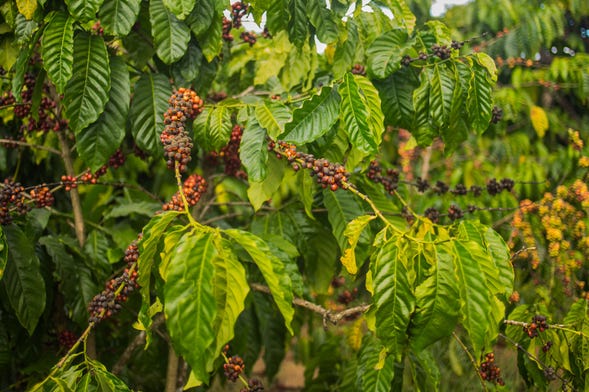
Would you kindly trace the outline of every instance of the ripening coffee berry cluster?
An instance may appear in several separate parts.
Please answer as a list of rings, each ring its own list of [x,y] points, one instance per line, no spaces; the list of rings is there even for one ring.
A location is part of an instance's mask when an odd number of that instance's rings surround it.
[[[89,322],[93,323],[97,323],[105,319],[109,318],[116,313],[122,308],[122,303],[127,301],[129,295],[138,288],[137,280],[136,261],[139,255],[138,252],[137,242],[133,241],[127,248],[125,252],[125,259],[127,266],[122,274],[112,279],[107,282],[103,291],[95,296],[88,305],[88,311],[90,315]]]
[[[223,364],[223,368],[225,377],[230,381],[235,382],[244,371],[245,369],[245,365],[242,358],[238,355],[234,355],[228,358],[227,363]]]
[[[36,207],[39,208],[49,207],[52,206],[55,200],[53,195],[50,189],[44,184],[32,188],[29,194],[31,198],[34,202]]]
[[[501,386],[505,385],[504,381],[501,377],[501,371],[499,367],[495,363],[495,358],[493,353],[489,353],[485,355],[485,359],[480,366],[479,373],[482,379],[499,385]]]
[[[334,191],[340,189],[346,189],[350,186],[347,181],[351,175],[346,171],[344,166],[338,163],[332,163],[323,158],[316,158],[311,154],[301,152],[296,150],[296,146],[282,141],[270,141],[268,145],[269,151],[274,151],[279,159],[286,157],[293,170],[297,171],[301,169],[307,169],[311,171],[310,175],[316,178],[316,182],[324,188],[328,188]]]
[[[259,379],[256,378],[252,378],[248,380],[248,384],[247,387],[242,388],[241,387],[240,392],[260,392],[264,391],[264,387],[262,383]]]
[[[59,345],[67,350],[69,350],[76,342],[78,338],[72,331],[66,330],[64,330],[60,332],[58,337]]]
[[[231,5],[231,10],[232,26],[235,28],[239,28],[243,25],[241,20],[248,12],[248,5],[243,2],[236,2]]]
[[[12,221],[12,214],[13,212],[18,215],[24,215],[30,210],[30,206],[26,203],[25,188],[20,183],[12,181],[11,179],[7,178],[0,186],[0,225],[9,225]]]
[[[538,332],[544,332],[549,326],[546,321],[546,317],[542,315],[535,315],[533,318],[531,323],[523,327],[524,332],[532,339],[538,336]]]
[[[388,193],[392,195],[398,189],[399,177],[399,172],[394,169],[387,169],[385,176],[382,173],[382,169],[377,161],[371,161],[368,169],[367,176],[373,182],[382,184],[385,189]]]
[[[452,49],[445,45],[432,44],[434,45],[430,46],[434,56],[436,56],[443,60],[448,59],[451,55],[451,50]]]
[[[364,65],[360,64],[354,64],[350,73],[364,76],[366,75],[366,69]]]
[[[207,183],[205,179],[199,175],[195,174],[191,174],[183,183],[182,191],[185,197],[189,207],[191,207],[197,204],[201,197],[207,190]],[[176,211],[180,211],[184,210],[184,204],[181,196],[179,192],[176,192],[168,203],[164,204],[162,208],[165,211],[171,210]]]
[[[218,155],[222,158],[225,165],[224,172],[225,174],[239,178],[246,178],[247,176],[245,172],[242,168],[241,160],[239,155],[243,129],[240,125],[235,125],[232,130],[229,142],[220,152]]]
[[[180,171],[185,171],[187,165],[191,159],[191,152],[193,145],[192,141],[186,128],[187,121],[193,119],[202,112],[203,106],[203,100],[192,90],[183,88],[179,88],[169,99],[169,106],[167,110],[164,114],[164,129],[160,136],[160,140],[163,145],[168,168],[174,169],[177,163]]]

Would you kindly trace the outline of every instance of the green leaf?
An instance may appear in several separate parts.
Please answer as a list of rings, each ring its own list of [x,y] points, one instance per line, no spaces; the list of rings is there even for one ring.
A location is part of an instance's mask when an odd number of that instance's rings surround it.
[[[211,109],[206,107],[201,114],[197,117],[193,123],[194,137],[195,141],[206,151],[218,151],[228,143],[230,138],[232,128],[231,113],[229,108],[224,105],[220,105]]]
[[[270,381],[277,374],[286,353],[286,346],[287,336],[286,329],[276,308],[275,304],[271,301],[267,295],[257,292],[253,292],[253,305],[257,319],[259,324],[260,336],[264,349],[263,358],[266,368],[265,372]]]
[[[385,32],[379,37],[375,39],[366,52],[368,69],[371,74],[375,77],[381,79],[385,78],[401,68],[401,59],[411,47],[412,43],[409,38],[406,30],[396,29]]]
[[[83,263],[79,260],[75,260],[66,250],[65,246],[59,238],[52,236],[48,236],[40,238],[39,243],[45,247],[55,266],[55,277],[59,284],[59,292],[63,295],[66,314],[80,326],[86,326],[88,317],[87,306],[99,289],[93,280],[91,270]]]
[[[97,121],[84,129],[76,132],[77,150],[83,160],[95,171],[108,162],[109,158],[117,150],[125,136],[125,129],[131,94],[130,91],[130,82],[127,67],[123,60],[118,57],[113,57],[110,62],[111,72],[111,88],[109,94],[109,99],[105,106],[104,110],[100,115]]]
[[[153,217],[147,225],[142,230],[143,236],[138,244],[139,258],[137,263],[138,267],[138,279],[137,281],[140,286],[140,290],[144,304],[151,304],[150,294],[151,286],[151,277],[156,255],[158,255],[158,247],[161,240],[165,233],[167,228],[170,224],[180,213],[175,211],[166,211]]]
[[[414,383],[417,387],[419,391],[436,391],[440,389],[440,371],[438,367],[436,359],[432,353],[426,349],[417,353],[411,351],[409,355],[410,360],[412,377]]]
[[[284,318],[286,327],[291,334],[293,334],[291,323],[294,315],[294,311],[292,303],[293,297],[291,280],[282,263],[272,252],[264,240],[251,233],[236,229],[231,229],[223,231],[242,247],[243,247],[253,260],[260,270],[271,292],[275,302]]]
[[[294,110],[293,115],[293,120],[285,125],[285,131],[281,138],[286,141],[299,145],[305,144],[315,140],[327,133],[337,120],[339,115],[339,104],[340,98],[336,91],[329,87],[323,87],[320,94],[314,96],[310,99],[305,101],[302,107]]]
[[[132,27],[135,23],[139,14],[141,2],[140,0],[105,0],[99,12],[99,19],[106,33],[116,36],[126,36],[130,32]]]
[[[320,42],[327,44],[332,44],[337,42],[339,33],[337,19],[331,10],[326,7],[326,3],[320,0],[307,0],[307,13],[310,23],[315,27],[317,36]]]
[[[8,244],[8,260],[4,273],[3,281],[8,299],[21,325],[32,335],[45,308],[46,296],[45,283],[40,271],[40,262],[35,252],[34,244],[18,226],[14,224],[2,227]]]
[[[351,193],[338,191],[334,192],[326,189],[323,193],[323,199],[328,215],[328,219],[331,225],[334,236],[338,241],[341,250],[344,251],[348,246],[348,241],[344,234],[349,222],[363,214],[363,209]],[[367,233],[363,235],[363,242],[367,242]]]
[[[414,71],[410,69],[402,69],[385,79],[381,80],[375,80],[374,82],[382,101],[381,106],[385,117],[386,123],[400,128],[410,129],[413,121],[413,115],[414,111],[413,104],[413,92],[419,85],[419,81],[415,76]]]
[[[430,108],[429,104],[431,91],[431,87],[427,75],[427,71],[422,71],[420,78],[420,86],[413,91],[414,125],[412,132],[420,146],[430,145],[437,134],[430,124]]]
[[[240,159],[247,172],[249,181],[259,182],[265,179],[266,177],[268,154],[266,138],[266,131],[260,125],[252,115],[243,131],[239,152]]]
[[[97,120],[99,116],[103,111],[106,103],[108,101],[111,84],[109,60],[108,54],[104,40],[100,37],[80,32],[74,39],[74,52],[73,73],[66,87],[63,102],[66,114],[70,121],[69,125],[71,129],[77,132]]]
[[[345,125],[345,129],[353,146],[362,151],[368,153],[375,153],[378,147],[377,143],[373,136],[369,131],[367,119],[368,115],[368,111],[362,98],[359,87],[354,78],[354,75],[348,72],[344,76],[342,83],[339,87],[338,91],[341,97],[341,110],[340,115]]]
[[[157,54],[160,59],[166,64],[170,64],[182,58],[187,49],[190,38],[190,29],[185,23],[181,21],[165,7],[162,0],[151,0],[149,7],[151,27]]]
[[[262,101],[255,107],[255,115],[259,125],[266,129],[270,137],[274,139],[284,132],[284,125],[292,120],[292,114],[288,108],[284,105],[282,103],[269,101]]]
[[[86,22],[90,20],[95,19],[97,13],[104,0],[64,0],[67,6],[70,14],[72,16],[77,20],[82,22]]]
[[[563,321],[568,326],[575,330],[580,332],[582,336],[578,334],[569,332],[565,332],[566,337],[573,352],[577,359],[577,361],[582,363],[581,366],[582,371],[586,373],[589,368],[589,301],[585,299],[580,299],[573,303]]]
[[[66,85],[73,73],[74,49],[74,31],[73,26],[74,20],[62,12],[58,12],[51,18],[44,31],[42,38],[42,52],[43,64],[49,78],[55,86],[58,93],[63,93]]]
[[[454,268],[453,256],[449,247],[444,244],[439,244],[423,253],[432,266],[431,273],[415,290],[416,302],[416,307],[412,322],[412,326],[409,332],[411,336],[411,346],[416,352],[420,352],[426,347],[442,338],[450,335],[458,322],[460,307],[458,284]]]
[[[250,290],[246,277],[246,273],[244,267],[238,260],[231,248],[231,244],[227,240],[217,237],[215,244],[218,254],[213,260],[214,268],[214,296],[216,301],[217,315],[214,324],[214,330],[216,331],[215,342],[209,361],[208,371],[212,370],[213,362],[219,355],[226,343],[233,339],[234,335],[234,328],[238,318],[245,307],[244,302]]]
[[[2,227],[0,227],[0,281],[2,280],[7,263],[8,259],[8,245],[6,237],[3,230],[2,231]]]
[[[290,16],[287,27],[289,35],[289,39],[297,48],[302,48],[307,38],[308,30],[307,26],[308,22],[306,11],[306,0],[289,0],[289,12]]]
[[[267,201],[271,198],[274,193],[279,189],[284,175],[285,166],[283,162],[276,159],[269,159],[267,163],[266,176],[265,180],[258,182],[250,182],[248,190],[248,198],[254,209],[256,211]]]
[[[222,1],[208,0],[201,0],[198,5],[193,10],[196,11],[196,16],[189,22],[193,33],[197,36],[200,48],[207,61],[210,62],[219,54],[223,46],[222,33],[222,19],[223,15],[222,10],[219,9],[219,5],[224,4]]]
[[[213,261],[217,254],[214,244],[216,234],[190,231],[184,234],[170,251],[164,255],[167,267],[162,275],[165,282],[164,287],[164,311],[166,319],[166,325],[176,352],[184,357],[191,367],[197,378],[206,382],[208,378],[207,365],[209,361],[207,352],[215,340],[214,324],[217,314],[217,309],[214,291],[214,281],[215,273]]]
[[[162,0],[166,8],[175,15],[178,19],[183,20],[190,14],[195,6],[195,0]]]
[[[394,15],[394,19],[399,21],[408,31],[408,33],[411,33],[415,27],[416,23],[416,18],[407,4],[404,0],[385,0],[385,4],[387,5]]]
[[[186,20],[186,22],[190,27],[194,35],[200,38],[207,30],[211,25],[215,17],[216,10],[215,9],[215,0],[197,0],[195,5],[190,15]]]
[[[384,117],[381,100],[378,91],[369,79],[361,75],[354,75],[354,78],[360,90],[362,99],[368,112],[368,116],[367,120],[369,132],[371,136],[375,141],[377,145],[380,145],[382,135],[384,131]]]
[[[32,44],[25,44],[17,54],[16,61],[14,64],[14,75],[12,79],[12,93],[18,103],[22,102],[21,92],[24,85],[24,81],[25,73],[29,68],[31,56],[36,45]],[[0,54],[5,57],[5,63],[11,63],[15,58],[11,56],[13,48],[9,45],[10,40],[5,40],[6,43],[2,49]],[[37,42],[42,31],[41,29],[38,29],[34,38],[30,41]]]
[[[492,96],[492,90],[494,83],[491,82],[487,69],[477,63],[472,63],[472,76],[469,84],[467,104],[467,109],[471,125],[477,133],[483,133],[488,127],[491,119],[493,103]]]
[[[468,249],[459,241],[454,241],[453,243],[455,258],[455,266],[459,284],[460,292],[461,308],[462,318],[461,323],[466,330],[471,341],[474,353],[480,353],[485,346],[486,340],[495,338],[492,336],[487,336],[487,331],[490,327],[491,321],[490,321],[492,310],[492,299],[488,288],[486,284],[486,277],[477,259],[471,255]]]
[[[372,259],[370,269],[372,276],[372,285],[374,290],[373,299],[373,306],[375,318],[376,335],[386,347],[390,355],[400,361],[403,347],[408,338],[407,333],[411,315],[415,307],[415,299],[409,279],[408,265],[406,244],[401,240],[392,238],[379,249]]]
[[[435,63],[432,68],[428,69],[428,76],[430,84],[429,104],[431,123],[440,130],[448,126],[452,104],[455,81],[453,72],[451,72],[446,64]]]
[[[491,228],[483,228],[482,229],[487,250],[490,254],[493,261],[499,273],[499,283],[501,288],[501,292],[509,295],[512,293],[514,284],[514,271],[509,250],[503,238],[495,231]]]
[[[355,249],[357,244],[364,229],[370,221],[377,217],[373,215],[364,215],[356,218],[348,223],[343,234],[346,238],[349,246],[345,250],[341,258],[341,261],[343,265],[350,274],[355,275],[358,270],[355,254]]]
[[[119,204],[115,205],[108,213],[104,215],[103,220],[115,218],[126,217],[135,214],[151,217],[159,210],[161,210],[161,203],[144,201],[136,202],[131,202],[125,199],[124,200],[120,200]]]
[[[358,354],[357,389],[362,391],[387,392],[391,391],[391,385],[395,373],[394,364],[394,357],[390,355],[383,357],[384,352],[386,356],[386,349],[378,339],[370,335],[366,335],[363,339],[361,349]]]
[[[347,28],[347,37],[343,42],[339,42],[335,50],[333,65],[333,70],[334,78],[340,78],[352,68],[356,55],[359,42],[359,38],[358,29],[354,20],[350,19],[346,22]]]
[[[136,84],[132,102],[129,110],[130,124],[133,135],[138,147],[152,154],[157,154],[161,149],[159,137],[164,128],[163,115],[168,107],[168,100],[172,93],[172,90],[168,79],[165,75],[161,74],[144,73]]]
[[[442,137],[445,143],[445,150],[449,153],[456,150],[461,143],[467,139],[469,128],[467,124],[467,118],[464,114],[466,111],[467,92],[468,88],[468,80],[465,81],[462,77],[463,71],[470,77],[470,71],[464,63],[456,62],[454,70],[454,78],[456,81],[454,88],[451,107],[449,117],[448,127],[446,131],[442,132]]]

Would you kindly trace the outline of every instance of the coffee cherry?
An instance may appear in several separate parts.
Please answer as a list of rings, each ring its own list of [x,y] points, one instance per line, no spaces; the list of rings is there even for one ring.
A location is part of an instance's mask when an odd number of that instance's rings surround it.
[[[34,200],[36,207],[39,208],[49,207],[53,205],[54,201],[54,197],[49,188],[43,184],[44,185],[37,186],[30,191],[30,196],[32,200]]]
[[[223,364],[224,374],[228,380],[234,382],[238,379],[240,375],[245,369],[245,365],[242,358],[236,355],[234,355],[228,359],[227,363]]]
[[[485,355],[485,360],[480,364],[479,373],[482,379],[490,382],[496,384],[503,386],[504,382],[500,375],[501,371],[499,367],[496,366],[494,354],[492,352]]]
[[[204,178],[197,174],[193,174],[186,179],[183,184],[182,190],[187,201],[189,208],[197,204],[201,197],[207,190],[207,183]],[[165,211],[171,210],[180,211],[184,210],[184,206],[182,198],[179,192],[176,192],[168,203],[164,204],[162,208]]]
[[[255,33],[251,32],[243,32],[240,34],[240,38],[245,42],[252,46],[257,42],[257,39]]]
[[[492,112],[491,123],[496,124],[501,121],[501,120],[503,116],[503,110],[497,106],[494,106],[492,110]]]
[[[366,71],[365,66],[364,66],[360,64],[354,64],[354,65],[351,71],[352,74],[362,75],[366,75]]]
[[[248,382],[248,386],[241,389],[240,388],[240,392],[260,392],[264,391],[264,388],[262,383],[259,379],[255,378],[251,378]]]
[[[463,211],[457,206],[455,205],[451,205],[448,210],[448,217],[453,221],[454,221],[463,217],[464,215]]]
[[[438,223],[439,221],[440,214],[438,210],[432,207],[431,207],[427,209],[426,210],[424,214],[424,215],[434,223]]]
[[[68,330],[63,330],[65,331],[60,332],[58,338],[59,344],[68,351],[75,344],[78,339],[78,338],[73,332]]]
[[[438,57],[443,60],[448,59],[451,55],[451,50],[445,45],[441,46],[437,44],[433,44],[431,48],[434,55]]]

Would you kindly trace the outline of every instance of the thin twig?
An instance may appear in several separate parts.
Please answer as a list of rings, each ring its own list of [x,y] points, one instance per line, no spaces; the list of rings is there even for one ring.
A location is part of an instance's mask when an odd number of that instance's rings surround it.
[[[41,145],[37,145],[21,141],[8,139],[0,139],[0,144],[5,144],[9,145],[11,144],[28,147],[32,149],[37,149],[47,151],[57,155],[62,156],[62,152],[54,148]]]
[[[582,331],[579,331],[571,329],[566,325],[560,324],[547,324],[546,327],[548,328],[560,330],[574,334],[580,336],[584,338],[589,338],[589,336],[585,335]],[[513,320],[507,320],[507,319],[503,321],[504,324],[518,326],[525,328],[529,327],[531,323]]]
[[[324,328],[327,328],[327,322],[336,325],[343,319],[347,317],[366,312],[370,308],[371,304],[364,304],[337,312],[334,312],[319,305],[303,299],[301,298],[294,298],[292,302],[294,305],[308,309],[323,316],[323,322]],[[255,283],[250,284],[250,286],[253,290],[267,294],[271,294],[269,287]]]
[[[483,391],[488,391],[488,389],[484,379],[483,379],[478,367],[477,363],[475,359],[466,346],[458,336],[456,332],[452,332],[452,335],[457,342],[461,347],[468,357],[471,363],[472,364],[481,384]]]

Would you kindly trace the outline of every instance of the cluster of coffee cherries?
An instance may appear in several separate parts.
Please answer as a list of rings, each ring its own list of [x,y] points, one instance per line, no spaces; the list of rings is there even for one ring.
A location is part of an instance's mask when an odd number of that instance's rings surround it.
[[[184,88],[180,88],[169,97],[169,107],[164,114],[164,129],[160,136],[160,140],[163,145],[168,168],[174,169],[177,163],[181,172],[186,170],[187,165],[191,159],[191,152],[193,145],[192,141],[186,128],[186,122],[193,119],[202,112],[203,106],[203,100],[192,90]]]
[[[495,357],[493,352],[485,354],[485,359],[480,365],[479,373],[482,379],[502,386],[506,385],[501,377],[501,372],[499,367],[495,363]]]
[[[492,110],[491,123],[496,124],[500,122],[502,120],[503,116],[503,111],[500,107],[496,106],[494,106]]]
[[[365,76],[366,74],[366,69],[364,65],[360,64],[354,64],[351,70],[352,75],[353,74]]]
[[[197,204],[201,197],[207,190],[207,183],[204,178],[197,174],[192,174],[183,182],[182,192],[185,197],[189,207],[191,207]],[[180,193],[176,192],[168,203],[164,204],[162,208],[165,211],[184,211],[184,204]]]
[[[531,323],[523,327],[524,332],[532,339],[538,336],[538,332],[543,332],[550,327],[549,326],[546,321],[546,317],[542,315],[535,315],[533,318]]]
[[[240,28],[242,25],[242,19],[248,12],[248,5],[243,2],[236,2],[232,4],[231,5],[231,10],[232,26],[235,28]]]
[[[422,61],[426,60],[430,57],[437,57],[443,60],[447,59],[451,57],[452,50],[458,50],[468,41],[452,41],[450,46],[446,45],[433,44],[430,49],[433,54],[429,55],[425,52],[420,52],[416,58],[412,58],[411,56],[407,55],[403,56],[400,63],[404,66],[409,66],[412,62],[420,60]]]
[[[344,290],[339,294],[337,298],[337,302],[341,304],[347,305],[349,304],[358,298],[358,288],[354,288],[351,290]]]
[[[46,183],[41,185],[37,186],[30,190],[30,198],[34,201],[37,208],[41,208],[48,207],[52,206],[55,200],[50,188],[46,186]]]
[[[11,179],[7,178],[0,185],[0,225],[9,225],[12,221],[12,216],[11,212],[14,212],[18,215],[24,215],[31,209],[27,202],[26,204],[25,189],[20,183],[12,181]]]
[[[276,157],[280,159],[286,157],[293,170],[297,171],[301,169],[310,169],[310,175],[316,177],[316,181],[324,188],[328,188],[334,191],[340,189],[347,189],[350,185],[347,181],[351,175],[346,170],[344,166],[338,163],[332,163],[324,158],[316,158],[311,154],[301,152],[296,150],[296,146],[282,141],[270,141],[268,145],[268,150],[276,152]]]
[[[68,330],[64,330],[59,333],[58,339],[59,345],[67,350],[69,350],[76,342],[78,338],[72,331]]]
[[[100,177],[104,176],[107,172],[109,167],[116,169],[120,167],[124,164],[126,159],[124,154],[121,149],[117,149],[109,159],[107,163],[94,172],[88,169],[78,176],[62,175],[60,179],[60,185],[62,185],[66,191],[70,191],[72,189],[77,188],[78,184],[96,184]]]
[[[451,55],[451,49],[447,45],[443,45],[433,44],[431,47],[432,52],[434,56],[438,57],[443,60],[448,59]]]
[[[247,387],[242,388],[241,387],[240,392],[260,392],[264,391],[264,387],[262,383],[259,379],[255,378],[249,378]]]
[[[223,368],[225,377],[230,381],[235,382],[244,371],[245,369],[245,365],[243,359],[237,355],[233,355],[227,359],[227,362],[223,364]]]
[[[371,161],[368,170],[366,174],[369,179],[374,182],[382,184],[388,194],[393,195],[398,188],[399,178],[399,172],[394,169],[387,169],[385,175],[382,174],[382,169],[377,161]]]
[[[97,323],[112,316],[122,308],[122,303],[127,301],[129,295],[138,288],[137,279],[136,263],[139,256],[137,241],[134,241],[126,248],[124,260],[128,263],[123,273],[115,278],[111,279],[107,282],[103,291],[95,296],[88,305],[88,311],[90,315],[89,320],[90,323]]]
[[[246,43],[247,43],[251,46],[252,46],[257,42],[257,38],[255,33],[249,31],[245,31],[240,34],[240,38]]]
[[[235,125],[232,130],[228,144],[220,150],[219,156],[221,156],[225,165],[224,171],[227,175],[239,178],[247,178],[247,174],[243,171],[239,154],[240,145],[243,132],[243,127],[239,125]]]

